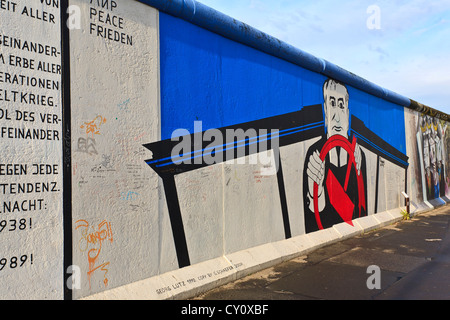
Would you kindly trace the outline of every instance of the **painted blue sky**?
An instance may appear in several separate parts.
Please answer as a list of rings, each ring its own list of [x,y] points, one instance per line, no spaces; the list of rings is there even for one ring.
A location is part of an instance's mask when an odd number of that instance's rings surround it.
[[[302,50],[329,61],[374,83],[434,108],[450,114],[450,0],[381,0],[377,2],[373,0],[346,0],[342,1],[328,0],[308,1],[302,0],[198,0],[202,3],[269,34]],[[373,4],[379,8],[379,28],[371,29],[367,28],[367,21],[373,22],[374,11],[368,10]]]

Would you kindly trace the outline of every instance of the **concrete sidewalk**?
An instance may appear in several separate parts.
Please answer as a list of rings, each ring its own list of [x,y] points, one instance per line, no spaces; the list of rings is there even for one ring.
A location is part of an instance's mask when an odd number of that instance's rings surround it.
[[[411,221],[403,221],[317,250],[305,256],[284,263],[213,290],[193,299],[196,300],[312,300],[320,299],[331,300],[392,300],[396,299],[407,300],[425,299],[442,300],[450,299],[450,205],[415,216]],[[368,266],[379,266],[380,289],[369,289],[367,283],[377,283],[372,280],[376,273],[368,273]]]

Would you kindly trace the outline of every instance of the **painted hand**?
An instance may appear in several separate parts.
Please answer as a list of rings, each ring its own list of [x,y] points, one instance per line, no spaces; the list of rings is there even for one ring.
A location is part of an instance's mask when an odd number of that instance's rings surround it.
[[[357,174],[360,175],[361,168],[362,158],[361,148],[360,148],[359,144],[356,144],[355,148],[355,152],[354,153],[356,166]]]
[[[320,159],[320,155],[318,151],[316,151],[309,157],[309,162],[307,168],[308,182],[309,194],[313,196],[314,183],[317,183],[319,188],[318,191],[319,198],[322,194],[324,189],[325,163]]]

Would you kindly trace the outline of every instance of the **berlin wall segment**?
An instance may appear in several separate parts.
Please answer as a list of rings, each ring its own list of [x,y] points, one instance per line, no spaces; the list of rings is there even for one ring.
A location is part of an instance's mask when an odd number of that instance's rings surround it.
[[[355,219],[403,206],[402,190],[416,194],[416,186],[425,180],[415,175],[418,162],[414,161],[410,167],[409,150],[416,147],[417,139],[410,137],[410,130],[418,125],[418,113],[399,105],[373,96],[342,82],[309,72],[294,65],[289,65],[290,72],[279,78],[271,74],[266,76],[263,70],[269,64],[284,70],[285,62],[240,45],[171,16],[160,13],[161,43],[161,102],[163,125],[162,131],[167,140],[144,145],[153,152],[153,157],[146,162],[171,186],[165,190],[180,268],[198,261],[199,249],[193,244],[192,225],[183,222],[195,215],[204,220],[201,208],[186,206],[186,194],[193,195],[184,182],[205,174],[205,167],[211,167],[210,173],[216,172],[217,164],[231,160],[223,153],[226,148],[238,149],[238,144],[216,143],[226,140],[226,131],[240,128],[280,132],[279,144],[281,157],[280,168],[296,168],[294,175],[285,175],[280,184],[272,180],[274,191],[284,186],[286,201],[282,201],[282,192],[276,202],[280,207],[283,202],[291,203],[287,211],[279,208],[268,215],[280,217],[266,232],[241,225],[237,241],[246,245],[236,246],[235,250],[250,248],[247,236],[256,239],[254,232],[269,235],[289,225],[292,229],[284,234],[299,235],[330,227],[342,222],[352,226]],[[432,139],[433,145],[435,166],[426,165],[436,176],[434,182],[440,184],[441,197],[448,188],[448,168],[448,151],[442,149],[446,141],[448,124],[444,121],[435,118],[435,133]],[[225,191],[245,171],[254,172],[248,157],[241,167],[222,164],[225,169],[223,178]],[[208,130],[201,132],[196,127],[198,120],[221,139],[206,139],[199,144],[194,140],[207,134]],[[259,174],[254,174],[256,185],[244,180],[245,190],[250,190],[262,182]],[[226,191],[221,200],[230,211],[225,211],[235,217],[239,216],[229,204]],[[293,74],[315,84],[308,87],[300,82],[288,80]],[[221,118],[217,118],[218,112],[204,112],[212,106],[219,106]],[[234,201],[256,204],[261,199],[250,201],[243,196]],[[210,163],[211,158],[203,159],[206,152],[217,156],[218,161]],[[297,102],[286,103],[286,92],[294,92],[288,98],[298,98]],[[184,128],[185,136],[171,135],[177,128]],[[197,189],[202,195],[197,202],[210,198],[203,189]],[[251,225],[261,221],[262,215],[255,217],[250,215]],[[233,228],[225,216],[223,221],[225,230]],[[248,143],[259,136],[249,135],[241,141]],[[201,70],[192,82],[192,74],[189,70]],[[291,127],[284,127],[283,116],[290,121]],[[291,204],[298,198],[302,210]],[[271,88],[279,80],[277,88],[284,89],[277,92]],[[226,231],[223,252],[228,253],[227,246]],[[244,155],[249,157],[254,152],[248,148]],[[423,202],[424,198],[418,195],[415,204]],[[281,115],[266,117],[271,111]],[[257,99],[263,91],[264,101]],[[299,158],[286,157],[295,153]],[[204,49],[206,43],[210,44],[208,51]],[[296,105],[298,112],[289,108]],[[211,244],[215,235],[209,235]],[[213,195],[224,189],[217,188]],[[242,79],[253,79],[243,83]],[[429,129],[428,137],[434,133]],[[410,121],[410,115],[417,118]],[[262,243],[255,241],[254,246]]]
[[[72,0],[68,2],[73,9],[74,28],[70,31],[71,101],[71,120],[72,208],[73,255],[72,263],[80,268],[80,286],[72,291],[73,299],[78,299],[154,276],[171,269],[171,243],[166,240],[165,221],[159,219],[162,194],[158,179],[144,161],[150,156],[142,145],[148,141],[158,141],[160,124],[158,61],[158,11],[136,1]],[[76,22],[77,11],[82,18]]]
[[[23,0],[7,1],[1,0],[0,5],[0,143],[2,152],[0,158],[0,196],[0,257],[1,299],[62,299],[63,286],[62,259],[63,255],[62,210],[62,129],[61,72],[60,14],[59,1]]]
[[[151,294],[157,298],[178,294],[195,286],[230,278],[238,272],[254,266],[244,259],[245,250],[254,250],[256,259],[264,259],[268,244],[332,229],[337,223],[354,229],[358,220],[404,205],[401,192],[409,193],[414,207],[426,202],[433,206],[448,202],[450,179],[450,138],[448,122],[372,95],[350,84],[316,72],[215,33],[137,1],[69,0],[63,7],[79,8],[80,20],[65,39],[66,57],[61,46],[61,2],[53,0],[0,0],[0,141],[2,152],[0,159],[0,258],[1,298],[23,299],[38,298],[61,299],[64,295],[66,266],[73,274],[70,298],[79,299],[126,287],[142,280],[155,281]],[[69,86],[63,84],[64,66],[70,68]],[[199,263],[207,268],[196,273],[189,268]],[[63,89],[70,113],[63,114]],[[70,190],[70,197],[63,197],[63,182]],[[70,126],[62,133],[63,117]],[[165,274],[176,275],[175,279],[164,278]]]

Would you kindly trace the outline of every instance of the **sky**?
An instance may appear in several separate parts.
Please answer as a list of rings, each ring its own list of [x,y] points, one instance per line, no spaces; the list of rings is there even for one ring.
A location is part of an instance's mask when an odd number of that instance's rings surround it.
[[[450,0],[329,0],[197,0],[202,3],[317,57],[327,60],[380,86],[441,111],[450,114]]]

